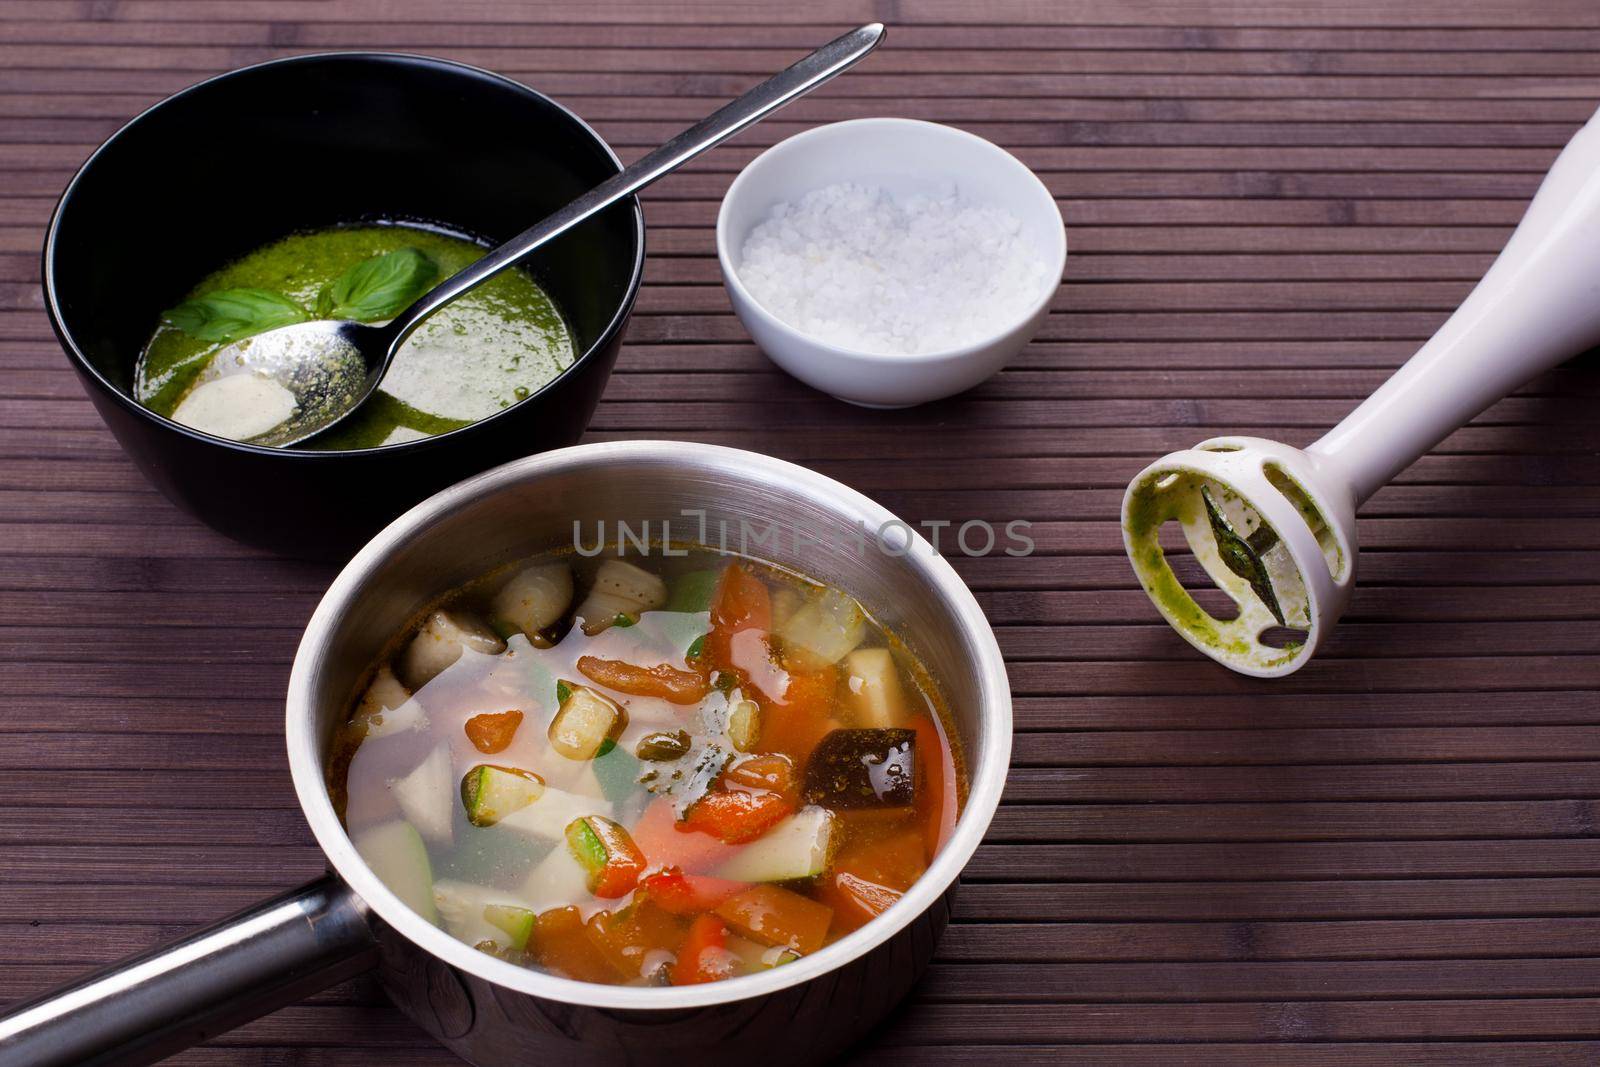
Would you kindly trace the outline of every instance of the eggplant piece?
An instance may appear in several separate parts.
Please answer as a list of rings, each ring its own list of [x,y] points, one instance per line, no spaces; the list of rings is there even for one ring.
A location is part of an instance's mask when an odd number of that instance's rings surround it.
[[[915,730],[900,728],[857,728],[834,730],[825,736],[811,755],[806,768],[804,783],[805,802],[839,810],[870,808],[901,808],[913,806],[915,796]]]

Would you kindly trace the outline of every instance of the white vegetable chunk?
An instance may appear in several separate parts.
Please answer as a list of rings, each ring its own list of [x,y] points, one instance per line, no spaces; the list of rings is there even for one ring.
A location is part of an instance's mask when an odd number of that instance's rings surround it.
[[[655,610],[665,606],[668,594],[666,584],[660,577],[624,561],[612,559],[603,562],[597,571],[593,586],[577,610],[576,615],[582,619],[584,632],[593,635],[611,626],[619,614],[635,618],[644,611]]]
[[[471,616],[459,612],[437,611],[431,614],[399,658],[396,665],[398,678],[414,692],[456,662],[466,648],[485,654],[497,654],[505,650],[505,642],[486,625]]]
[[[823,664],[835,664],[857,646],[865,636],[865,617],[855,600],[842,592],[828,587],[808,600],[778,629],[778,633],[789,648],[808,654]]]
[[[398,680],[387,664],[378,669],[371,683],[358,704],[354,719],[365,724],[367,740],[426,728],[428,720],[423,708]]]
[[[803,599],[797,590],[784,584],[771,593],[771,618],[774,629],[781,629],[803,604]]]
[[[813,805],[805,808],[776,825],[762,837],[744,847],[723,865],[717,873],[721,878],[751,882],[771,882],[814,877],[825,872],[831,863],[838,843],[838,818],[828,809]]]
[[[551,625],[563,616],[572,601],[574,589],[571,571],[566,561],[528,567],[511,578],[495,595],[491,603],[492,618],[508,622],[529,635]]]
[[[521,888],[520,894],[526,907],[538,912],[575,903],[589,899],[588,874],[568,848],[558,843],[530,873]]]
[[[404,820],[394,820],[364,831],[355,837],[353,843],[358,853],[378,879],[407,906],[431,923],[438,921],[432,894],[433,879],[429,857],[424,844],[416,829]]]
[[[598,815],[609,818],[613,815],[613,805],[603,798],[580,795],[547,786],[538,800],[502,818],[497,825],[545,840],[557,842],[563,841],[566,827],[575,819],[590,815]]]
[[[843,690],[843,702],[853,715],[852,724],[859,727],[886,728],[903,726],[907,718],[907,706],[897,667],[889,648],[868,648],[855,650],[846,656],[843,663],[845,675]]]
[[[741,752],[750,752],[759,741],[761,725],[760,706],[753,700],[746,697],[741,697],[731,702],[729,709],[727,734],[734,747]]]
[[[525,908],[522,896],[514,892],[456,880],[440,880],[433,885],[433,902],[446,929],[454,936],[470,945],[489,941],[503,948],[511,947],[511,936],[485,918],[485,907],[496,904]]]
[[[444,743],[435,747],[408,775],[390,782],[390,788],[401,811],[422,836],[428,840],[448,844],[453,840],[452,812],[456,799],[449,748]]]

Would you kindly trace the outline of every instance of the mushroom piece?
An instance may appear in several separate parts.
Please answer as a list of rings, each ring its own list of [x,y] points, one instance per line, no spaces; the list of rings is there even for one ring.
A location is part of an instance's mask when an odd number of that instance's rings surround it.
[[[573,599],[574,587],[570,566],[564,561],[527,567],[512,577],[493,597],[490,605],[491,617],[498,623],[504,622],[530,636],[558,621],[566,612]]]
[[[479,620],[463,613],[443,610],[432,612],[398,659],[396,674],[414,693],[457,661],[465,649],[486,654],[499,654],[505,650],[506,644],[493,630]]]
[[[365,738],[373,739],[412,730],[424,729],[429,722],[421,706],[399,681],[389,666],[385,664],[376,671],[372,681],[360,700],[353,716],[353,721],[365,727]]]
[[[604,562],[597,570],[592,588],[575,613],[582,621],[585,634],[594,635],[613,625],[619,617],[635,620],[642,612],[662,608],[667,602],[667,586],[660,577],[624,561],[613,559]]]

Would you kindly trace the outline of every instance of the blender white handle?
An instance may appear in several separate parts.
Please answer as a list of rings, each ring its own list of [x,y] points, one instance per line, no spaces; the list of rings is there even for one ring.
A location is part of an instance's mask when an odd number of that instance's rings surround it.
[[[1600,115],[1598,111],[1559,154],[1510,240],[1477,287],[1431,339],[1382,386],[1329,433],[1307,449],[1319,467],[1341,476],[1352,492],[1354,508],[1453,431],[1539,373],[1600,342]]]

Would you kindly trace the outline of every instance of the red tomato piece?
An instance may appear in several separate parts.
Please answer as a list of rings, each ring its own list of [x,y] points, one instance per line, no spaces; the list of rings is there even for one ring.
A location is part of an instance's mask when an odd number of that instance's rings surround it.
[[[793,803],[799,798],[798,777],[791,759],[780,753],[748,755],[738,758],[725,769],[719,780],[725,790],[733,791],[774,793]]]
[[[943,737],[943,728],[925,714],[916,716],[910,724],[916,732],[916,757],[919,765],[915,810],[923,825],[925,861],[931,862],[944,840],[948,839],[957,821],[956,773],[949,747]]]
[[[577,669],[591,680],[604,687],[628,694],[660,698],[679,705],[692,705],[703,699],[709,690],[709,682],[702,674],[663,663],[649,668],[640,667],[623,661],[584,656],[577,661]]]
[[[848,844],[835,859],[833,866],[817,887],[817,898],[834,909],[834,927],[842,934],[858,928],[893,905],[925,870],[923,826],[914,824],[884,836],[868,837]]]
[[[523,712],[519,710],[509,710],[504,712],[479,714],[468,719],[464,726],[464,731],[477,749],[486,754],[499,753],[510,745],[524,718]]]
[[[765,751],[786,754],[796,766],[803,765],[824,736],[839,725],[833,717],[838,681],[838,670],[832,665],[804,671],[790,666],[780,698],[763,700],[762,705],[762,726],[759,747]]]
[[[547,910],[537,916],[528,948],[540,964],[556,974],[582,981],[606,983],[616,981],[614,969],[596,950],[587,932],[578,908],[571,906]]]
[[[635,823],[632,835],[636,844],[644,854],[649,867],[677,867],[687,873],[703,872],[716,869],[733,856],[738,850],[708,834],[680,829],[672,797],[659,797],[650,804]]]
[[[650,901],[636,901],[617,912],[599,911],[588,920],[585,931],[596,952],[625,980],[652,977],[646,970],[654,961],[675,950],[685,935],[684,921]]]
[[[739,933],[763,944],[788,948],[801,954],[812,953],[823,946],[834,912],[828,906],[777,885],[758,885],[733,896],[716,909],[716,914]]]
[[[597,897],[612,899],[623,896],[633,890],[646,865],[644,855],[625,829],[610,819],[599,816],[585,816],[572,821],[565,830],[569,849],[587,873],[590,891]]]
[[[677,829],[681,832],[703,831],[728,844],[740,844],[754,840],[781,821],[795,810],[793,803],[781,795],[768,792],[753,793],[741,792],[708,792],[691,806],[684,819],[678,822]]]
[[[668,912],[678,915],[692,915],[712,910],[729,898],[749,887],[748,883],[717,878],[705,875],[686,874],[678,867],[669,867],[646,876],[640,883],[640,888],[651,902]]]
[[[712,598],[710,612],[711,629],[706,636],[701,660],[716,668],[730,670],[736,668],[733,644],[735,635],[748,631],[758,631],[764,635],[771,627],[771,609],[770,594],[764,582],[742,565],[733,562],[724,569]]]
[[[699,984],[733,977],[736,969],[736,957],[726,948],[728,929],[715,915],[703,914],[695,919],[681,948],[671,973],[673,985]]]

